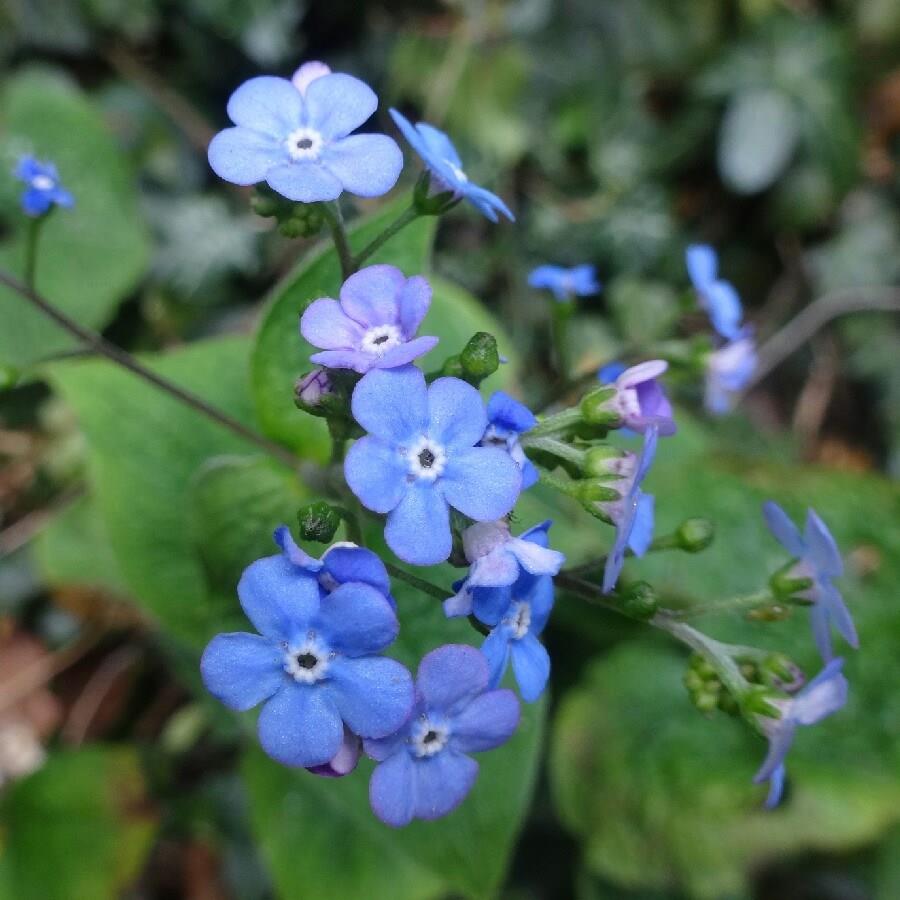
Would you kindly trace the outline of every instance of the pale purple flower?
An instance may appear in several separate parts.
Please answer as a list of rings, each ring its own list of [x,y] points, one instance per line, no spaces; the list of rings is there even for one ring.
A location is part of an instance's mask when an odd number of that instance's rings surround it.
[[[756,368],[758,360],[754,337],[746,329],[739,338],[709,353],[706,362],[706,375],[705,402],[706,407],[711,413],[719,415],[728,412],[734,403],[735,398],[750,380]]]
[[[676,430],[671,404],[658,378],[668,369],[668,363],[662,360],[650,360],[617,372],[612,384],[616,392],[603,406],[617,417],[617,427],[623,427],[642,434],[651,426],[656,428],[660,436],[672,436]],[[608,371],[607,366],[601,372]]]

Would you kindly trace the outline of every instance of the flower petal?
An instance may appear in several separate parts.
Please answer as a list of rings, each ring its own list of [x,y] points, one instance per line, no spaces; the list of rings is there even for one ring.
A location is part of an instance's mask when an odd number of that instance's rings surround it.
[[[326,764],[307,769],[314,774],[325,777],[343,777],[356,769],[361,753],[362,740],[345,726],[343,742],[336,755]]]
[[[472,789],[477,778],[479,766],[476,761],[447,747],[441,752],[429,758],[425,758],[415,761],[414,769],[416,780],[416,803],[415,814],[417,818],[428,820],[438,819],[448,814],[459,805]]]
[[[320,298],[311,303],[302,314],[300,321],[300,331],[304,338],[313,346],[326,350],[357,348],[361,342],[364,334],[364,328],[346,314],[338,302],[330,298]]]
[[[386,824],[395,827],[403,827],[411,822],[415,813],[415,763],[404,747],[376,767],[372,774],[369,786],[369,794],[370,804],[375,815]]]
[[[400,314],[400,324],[406,336],[410,338],[416,333],[430,307],[432,294],[431,288],[427,280],[421,276],[413,276],[406,280],[398,299]]]
[[[240,185],[251,185],[263,181],[271,169],[285,163],[285,152],[278,142],[266,134],[240,127],[224,129],[214,136],[208,148],[208,160],[211,167],[218,176],[229,182]]]
[[[460,644],[447,644],[427,653],[421,661],[416,676],[416,691],[429,709],[451,715],[485,690],[488,682],[488,666],[483,654],[472,646]]]
[[[686,248],[685,260],[689,277],[696,290],[702,291],[715,280],[718,266],[717,255],[714,249],[708,245],[691,245]]]
[[[817,569],[829,577],[840,577],[843,573],[843,561],[838,547],[828,527],[813,509],[808,509],[804,536],[812,561]]]
[[[782,763],[775,768],[769,777],[770,783],[770,787],[765,804],[766,808],[771,809],[776,808],[781,799],[786,775],[786,766]]]
[[[282,689],[265,704],[258,719],[258,732],[261,745],[267,754],[277,761],[290,766],[312,767],[326,764],[336,756],[342,744],[344,731],[339,713],[327,692],[319,685],[290,684]]]
[[[773,501],[767,501],[763,506],[763,515],[769,530],[782,546],[794,557],[801,558],[806,551],[806,547],[798,529],[780,506]]]
[[[344,473],[348,486],[366,508],[379,513],[388,513],[399,504],[409,489],[406,479],[406,467],[396,448],[374,437],[366,436],[357,440],[348,451],[344,465]]]
[[[794,723],[789,720],[782,719],[776,726],[772,735],[769,739],[769,746],[767,755],[762,765],[753,778],[753,782],[758,784],[770,778],[775,770],[782,765],[793,742],[795,729]]]
[[[523,699],[527,702],[535,702],[544,691],[550,674],[550,658],[544,646],[534,634],[530,633],[511,643],[510,648],[513,669]]]
[[[440,483],[441,491],[449,504],[464,514],[477,521],[490,521],[506,515],[514,506],[521,490],[522,475],[518,467],[505,451],[494,447],[476,447],[450,455]]]
[[[359,582],[350,582],[340,585],[321,602],[319,614],[313,622],[312,628],[317,631],[321,630],[333,650],[352,657],[378,652],[393,642],[399,631],[399,622],[390,604],[382,593],[370,585]]]
[[[488,424],[486,411],[479,393],[474,387],[458,378],[444,377],[435,380],[428,388],[429,436],[447,448],[460,449],[472,447],[480,441]]]
[[[266,175],[266,181],[273,190],[286,198],[296,202],[309,203],[332,200],[340,196],[343,190],[340,180],[318,163],[311,161],[298,161],[278,166],[269,170]]]
[[[520,433],[527,432],[537,424],[537,419],[534,415],[524,404],[502,391],[497,390],[490,398],[487,405],[487,415],[490,422],[515,432]]]
[[[273,640],[290,640],[296,631],[305,627],[319,610],[319,586],[315,576],[296,567],[282,554],[256,560],[242,574],[237,590],[242,608],[259,633]]]
[[[379,134],[360,134],[340,139],[326,146],[320,158],[320,163],[343,184],[344,189],[355,195],[363,197],[376,197],[384,195],[394,187],[402,170],[403,158],[400,148],[392,138]]]
[[[425,122],[420,122],[415,127],[429,151],[442,160],[462,170],[462,162],[455,147],[449,137],[444,132]]]
[[[422,336],[400,344],[388,351],[379,359],[373,360],[373,365],[383,369],[396,368],[410,363],[415,359],[431,351],[439,342],[438,337],[428,336]]]
[[[242,711],[250,709],[273,695],[284,684],[285,678],[282,654],[277,645],[267,638],[247,633],[230,633],[215,636],[204,651],[200,666],[203,681],[210,693],[231,709]]]
[[[367,373],[378,359],[372,355],[362,351],[346,350],[323,350],[311,355],[310,361],[324,367],[336,369],[347,369],[362,374]]]
[[[405,723],[412,709],[415,697],[412,677],[407,669],[397,661],[381,656],[368,656],[360,658],[339,657],[332,662],[327,689],[342,718],[352,732],[366,738],[384,738],[394,733]]]
[[[519,575],[519,565],[511,547],[502,546],[476,560],[471,566],[468,581],[469,588],[480,587],[499,587],[511,585],[516,581]]]
[[[345,314],[357,322],[364,330],[379,324],[399,324],[399,297],[406,283],[406,278],[398,268],[391,265],[384,264],[365,267],[347,279],[340,290],[340,304]]]
[[[488,663],[489,673],[488,687],[493,688],[498,688],[509,664],[510,652],[510,639],[508,629],[501,625],[496,625],[486,637],[482,644],[481,651]]]
[[[807,684],[796,696],[791,706],[790,713],[791,719],[798,724],[808,726],[818,722],[842,708],[846,704],[848,693],[848,682],[842,673],[843,659],[837,658],[829,661],[818,675]]]
[[[307,87],[305,94],[309,125],[319,131],[326,139],[343,137],[361,126],[376,110],[378,102],[377,96],[369,86],[355,77],[341,73],[332,73],[316,79]]]
[[[653,495],[646,494],[639,490],[635,499],[634,511],[628,539],[628,547],[639,557],[643,556],[649,548],[653,538],[654,524],[654,513],[655,499]]]
[[[815,644],[822,659],[826,662],[831,661],[834,655],[831,642],[830,619],[828,606],[821,601],[814,604],[810,611],[810,620]]]
[[[377,554],[366,548],[351,546],[334,545],[326,551],[321,559],[326,573],[340,584],[348,582],[360,582],[371,585],[386,596],[390,595],[391,587],[389,577],[384,564]]]
[[[498,624],[509,608],[514,592],[518,593],[520,584],[514,586],[482,587],[472,591],[474,615],[482,622],[492,627]]]
[[[402,499],[389,513],[384,534],[388,545],[396,555],[406,562],[416,565],[432,565],[442,562],[448,558],[452,548],[452,538],[449,522],[449,511],[446,500],[433,483],[418,481],[408,486]]]
[[[726,281],[716,281],[707,287],[703,296],[705,302],[701,304],[706,308],[713,326],[718,333],[730,341],[738,338],[741,332],[742,306],[738,295],[734,287]]]
[[[499,221],[497,213],[502,213],[510,222],[515,222],[515,216],[500,197],[484,188],[468,183],[465,188],[464,195],[477,209],[491,221],[495,223]]]
[[[858,637],[854,623],[840,592],[834,585],[830,584],[824,587],[824,598],[818,602],[826,604],[829,616],[838,631],[851,647],[858,648],[859,644]]]
[[[372,370],[355,387],[352,398],[352,411],[355,419],[366,431],[392,444],[401,444],[426,432],[428,424],[428,396],[424,376],[421,371],[412,366],[389,370]]]
[[[506,689],[488,691],[477,697],[454,718],[452,725],[451,747],[463,753],[480,752],[496,748],[507,741],[515,731],[520,719],[520,705],[513,692]]]
[[[246,81],[234,91],[227,104],[227,114],[235,125],[263,133],[275,138],[286,138],[289,133],[303,124],[304,111],[302,97],[289,80],[271,76],[259,76]]]
[[[512,538],[509,544],[509,550],[515,557],[523,569],[531,574],[545,574],[556,575],[564,563],[566,558],[563,553],[548,548],[530,540],[525,540],[521,538]]]

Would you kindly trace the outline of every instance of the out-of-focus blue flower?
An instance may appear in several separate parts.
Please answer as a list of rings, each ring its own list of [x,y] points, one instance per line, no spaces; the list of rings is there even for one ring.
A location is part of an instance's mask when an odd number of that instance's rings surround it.
[[[569,268],[552,265],[542,265],[532,270],[528,277],[528,284],[533,288],[550,290],[554,295],[556,300],[561,302],[570,301],[577,296],[591,296],[599,293],[603,287],[597,278],[595,266],[588,264],[584,264]]]
[[[602,588],[604,593],[609,593],[615,586],[623,565],[626,549],[630,549],[638,556],[642,556],[648,550],[652,540],[654,525],[654,497],[643,492],[641,485],[655,457],[658,433],[655,426],[651,426],[644,432],[644,442],[640,458],[628,453],[620,460],[625,464],[620,471],[624,484],[612,485],[622,495],[619,500],[600,503],[603,511],[615,525],[616,533],[613,546],[606,559]]]
[[[686,263],[689,276],[697,293],[701,307],[706,311],[716,331],[728,340],[736,340],[741,333],[742,307],[737,293],[731,283],[717,278],[718,260],[715,250],[710,245],[690,245],[686,251]]]
[[[448,559],[452,546],[448,509],[452,507],[476,521],[493,521],[509,513],[520,494],[522,475],[505,449],[478,446],[487,426],[486,412],[478,390],[458,378],[439,378],[427,387],[423,373],[411,365],[395,369],[372,369],[355,387],[352,399],[352,414],[368,434],[355,442],[346,457],[344,470],[347,483],[366,508],[388,516],[384,535],[390,548],[404,561],[418,565],[432,565]]]
[[[230,97],[226,111],[235,126],[219,132],[209,145],[208,156],[211,167],[224,180],[244,186],[264,182],[287,199],[305,203],[334,200],[344,191],[367,198],[383,195],[395,185],[402,167],[402,154],[396,142],[384,134],[351,134],[373,115],[379,101],[369,86],[354,77],[339,73],[322,74],[323,64],[316,70],[302,66],[291,80],[268,76],[255,77],[242,84]]]
[[[496,391],[487,402],[487,413],[489,423],[481,442],[481,446],[496,446],[505,448],[522,472],[522,489],[526,490],[535,484],[539,477],[537,469],[527,456],[519,441],[519,436],[530,430],[538,423],[533,413],[523,404],[502,391]]]
[[[811,611],[811,619],[814,638],[818,649],[824,661],[828,662],[833,657],[830,630],[831,623],[853,648],[858,648],[858,638],[853,621],[840,593],[831,580],[843,574],[843,562],[836,543],[827,526],[813,509],[808,510],[803,535],[775,501],[767,501],[763,507],[764,518],[769,529],[778,541],[797,561],[788,574],[790,578],[810,579],[811,586],[798,594],[813,604]]]
[[[365,752],[379,762],[372,775],[369,790],[372,809],[383,822],[394,827],[406,826],[415,818],[431,820],[445,816],[458,806],[474,786],[478,772],[478,764],[469,754],[493,749],[506,742],[515,731],[519,720],[519,703],[510,690],[488,690],[488,667],[484,656],[475,648],[464,645],[446,645],[429,653],[421,660],[416,679],[416,701],[412,715],[401,729],[388,739],[364,741]]]
[[[288,552],[261,559],[248,566],[237,585],[242,608],[259,633],[220,633],[208,644],[201,661],[201,671],[206,688],[225,705],[240,712],[264,703],[257,722],[261,747],[274,759],[287,765],[311,768],[327,766],[334,775],[350,766],[347,733],[376,739],[391,734],[407,719],[415,697],[410,673],[396,661],[377,655],[395,639],[399,626],[394,610],[381,590],[361,581],[344,582],[326,594],[321,585],[322,570],[315,574],[292,561]]]
[[[311,356],[312,362],[332,368],[347,368],[362,374],[374,368],[395,368],[406,364],[432,349],[439,342],[437,337],[415,337],[416,333],[430,306],[432,289],[422,276],[407,277],[397,268],[390,265],[372,265],[350,276],[340,289],[340,301],[328,298],[316,299],[303,313],[300,323],[301,333],[308,342],[323,350]]]
[[[771,782],[766,804],[770,808],[777,806],[782,794],[785,775],[785,758],[793,742],[797,726],[813,725],[840,709],[847,703],[848,683],[842,673],[843,659],[836,658],[827,663],[821,672],[791,699],[769,701],[781,714],[778,719],[759,715],[758,720],[769,741],[769,752],[763,764],[754,777],[754,783]]]
[[[718,415],[728,412],[732,407],[735,395],[741,391],[750,380],[756,368],[758,360],[754,338],[749,331],[745,331],[739,338],[709,353],[706,362],[705,406],[709,412]]]
[[[605,402],[605,408],[618,415],[619,426],[634,432],[643,433],[651,426],[656,427],[660,436],[670,436],[677,432],[670,401],[658,379],[668,369],[668,363],[662,360],[650,360],[628,368],[613,369],[614,364],[606,366],[598,372],[598,379],[606,384],[611,380],[617,394]],[[612,371],[616,373],[612,379],[607,378]]]
[[[411,146],[424,162],[433,179],[435,191],[448,191],[458,198],[465,198],[492,222],[498,222],[498,212],[514,222],[515,217],[503,201],[493,193],[471,182],[463,169],[461,160],[453,144],[445,133],[424,122],[414,125],[393,107],[389,112],[397,126]]]
[[[42,162],[31,156],[24,156],[19,160],[14,175],[27,186],[20,199],[21,207],[26,214],[33,217],[42,216],[54,206],[70,207],[74,206],[74,198],[61,184],[56,166],[50,162]]]

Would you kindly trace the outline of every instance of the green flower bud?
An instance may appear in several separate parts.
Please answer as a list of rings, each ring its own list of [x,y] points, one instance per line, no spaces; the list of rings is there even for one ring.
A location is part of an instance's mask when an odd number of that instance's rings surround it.
[[[267,186],[257,186],[256,190],[250,201],[251,208],[258,215],[262,217],[275,217],[284,206],[284,200]]]
[[[300,540],[328,543],[332,541],[341,521],[340,513],[326,502],[322,501],[317,501],[300,508],[298,512]]]
[[[772,653],[765,658],[760,667],[760,677],[764,684],[780,690],[791,692],[800,688],[805,680],[805,676],[801,668],[788,657],[780,653]]]
[[[691,697],[696,708],[700,711],[707,714],[714,712],[717,708],[719,704],[719,693],[701,692]]]
[[[624,451],[609,445],[595,445],[586,451],[583,469],[585,475],[592,478],[618,479],[623,474],[617,470],[621,468],[620,462],[625,456]]]
[[[500,361],[496,338],[491,334],[484,332],[477,332],[468,342],[459,357],[464,374],[464,378],[476,387],[486,378],[496,372],[499,367]]]
[[[748,720],[753,721],[759,716],[770,718],[780,718],[780,713],[777,702],[781,699],[775,691],[765,685],[752,685],[740,700],[741,711]]]
[[[454,354],[446,359],[439,373],[440,376],[447,376],[461,378],[465,378],[465,371],[462,363],[460,354]]]
[[[622,610],[627,616],[640,621],[646,621],[653,617],[659,608],[659,599],[653,587],[648,582],[640,581],[631,585],[620,595],[622,600]]]
[[[710,520],[703,518],[693,518],[683,521],[674,534],[679,547],[686,552],[697,553],[707,548],[712,543],[714,536],[714,525]]]
[[[621,423],[621,414],[613,405],[618,393],[616,388],[612,386],[605,386],[591,392],[583,398],[580,404],[580,411],[583,418],[589,424],[606,428],[617,428]]]
[[[770,588],[777,599],[787,602],[811,603],[809,592],[813,585],[813,580],[797,570],[797,561],[792,560],[772,575],[769,581]]]

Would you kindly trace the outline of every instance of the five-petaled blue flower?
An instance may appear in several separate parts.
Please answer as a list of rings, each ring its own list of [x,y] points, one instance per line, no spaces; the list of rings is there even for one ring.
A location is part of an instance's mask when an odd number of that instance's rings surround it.
[[[390,265],[372,265],[350,276],[340,289],[340,302],[329,298],[316,299],[303,313],[300,324],[301,333],[308,342],[324,350],[311,356],[312,362],[332,368],[347,368],[363,374],[373,368],[395,368],[406,364],[432,349],[439,342],[437,337],[415,336],[431,302],[431,288],[422,276],[407,277],[397,268]]]
[[[42,162],[30,156],[24,156],[19,161],[15,170],[15,176],[27,186],[20,199],[23,211],[29,216],[38,217],[48,212],[54,206],[73,207],[74,199],[70,192],[61,186],[57,167],[52,162]]]
[[[652,426],[656,427],[660,436],[670,436],[677,432],[670,401],[658,379],[668,369],[668,363],[663,360],[651,360],[626,368],[620,364],[611,364],[602,368],[598,374],[599,380],[612,383],[617,393],[604,405],[618,417],[616,426],[642,433]]]
[[[528,277],[528,284],[533,288],[550,290],[558,302],[571,301],[576,296],[591,296],[599,293],[602,286],[597,279],[596,268],[589,264],[583,264],[571,268],[567,268],[554,265],[542,265],[532,270]]]
[[[610,462],[617,467],[613,474],[618,474],[625,484],[613,486],[621,495],[619,500],[600,502],[599,507],[616,527],[615,541],[606,559],[602,587],[603,593],[609,593],[617,581],[623,565],[626,549],[630,549],[639,557],[648,551],[652,539],[654,526],[654,497],[643,492],[641,485],[652,463],[656,450],[658,433],[656,426],[651,426],[645,431],[642,451],[639,457],[630,453]]]
[[[385,194],[395,185],[402,167],[402,154],[396,142],[388,136],[375,134],[350,135],[374,113],[378,102],[375,93],[363,82],[346,74],[315,71],[303,67],[295,74],[295,81],[271,76],[254,77],[240,86],[230,97],[226,111],[235,126],[219,132],[209,145],[208,156],[211,167],[222,179],[243,186],[265,181],[275,191],[290,200],[306,203],[334,200],[344,191],[368,198]]]
[[[475,648],[465,645],[445,645],[427,654],[421,661],[416,678],[416,700],[413,714],[396,734],[383,740],[365,740],[364,750],[379,763],[372,774],[369,791],[372,809],[381,820],[394,827],[406,826],[415,818],[431,820],[445,816],[458,806],[474,786],[480,766],[468,754],[496,748],[508,740],[518,725],[520,711],[516,696],[509,690],[488,690],[488,667],[484,656]]]
[[[728,340],[736,340],[741,333],[742,307],[738,295],[732,284],[717,277],[718,261],[716,251],[709,245],[690,245],[686,251],[686,263],[689,276],[696,291],[702,308],[706,311],[716,331]]]
[[[356,420],[369,434],[354,442],[345,461],[345,478],[352,491],[369,510],[388,514],[385,535],[389,547],[404,561],[418,565],[432,565],[448,559],[452,546],[449,510],[450,506],[476,521],[496,520],[513,508],[521,489],[521,473],[507,452],[498,448],[477,446],[488,425],[484,405],[477,390],[459,378],[439,378],[427,387],[423,373],[413,366],[394,369],[372,369],[354,388],[351,409]]]
[[[533,413],[523,404],[502,391],[496,391],[487,402],[487,413],[489,423],[481,442],[481,446],[496,446],[505,448],[522,472],[522,490],[528,489],[538,481],[539,475],[535,466],[528,458],[519,441],[519,436],[535,427],[537,420]]]
[[[843,659],[835,658],[828,662],[820,673],[791,699],[767,701],[778,709],[781,718],[759,716],[757,720],[769,740],[769,750],[766,759],[754,778],[754,783],[771,782],[765,806],[771,808],[777,806],[782,794],[785,776],[785,758],[792,744],[797,726],[806,726],[815,724],[843,707],[846,703],[848,692],[848,684],[842,673]]]
[[[812,585],[798,595],[812,603],[811,618],[814,640],[824,661],[828,662],[833,656],[830,632],[831,622],[852,647],[858,648],[858,638],[853,621],[840,593],[831,580],[843,574],[843,563],[836,543],[828,528],[814,510],[808,509],[803,535],[779,505],[769,500],[763,507],[764,517],[769,529],[783,547],[797,560],[788,573],[791,578],[808,579]]]
[[[385,737],[401,726],[409,714],[414,697],[411,675],[399,662],[377,655],[397,637],[399,625],[391,603],[380,589],[361,581],[347,581],[325,591],[318,576],[292,561],[290,551],[255,561],[244,572],[237,587],[241,605],[259,634],[237,633],[219,634],[208,644],[201,661],[201,674],[208,690],[229,708],[245,711],[263,702],[257,725],[262,748],[277,761],[297,767],[331,767],[338,773],[348,752],[348,733],[373,738]]]
[[[707,409],[713,414],[720,415],[729,411],[737,394],[748,384],[756,368],[758,360],[754,338],[749,330],[745,330],[737,339],[709,353],[706,360],[706,379],[704,403]]]
[[[462,167],[462,162],[453,144],[445,133],[426,123],[419,123],[414,126],[396,109],[390,109],[390,115],[406,139],[425,164],[432,177],[434,189],[440,192],[448,191],[458,198],[465,198],[492,222],[498,222],[498,212],[515,222],[514,215],[499,197],[487,190],[471,182]]]

